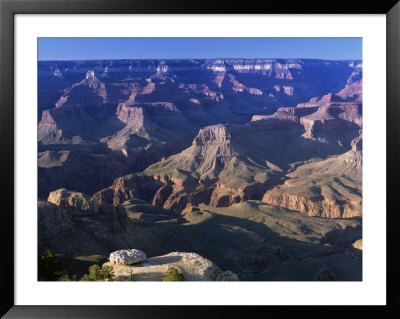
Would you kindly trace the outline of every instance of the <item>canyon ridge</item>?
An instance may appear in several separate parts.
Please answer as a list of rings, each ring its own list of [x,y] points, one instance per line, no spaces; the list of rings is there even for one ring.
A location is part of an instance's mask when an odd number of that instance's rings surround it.
[[[49,249],[57,253],[65,264],[69,276],[82,276],[89,264],[110,265],[108,257],[112,252],[124,249],[137,249],[146,253],[150,261],[172,253],[178,256],[193,256],[223,273],[233,274],[235,280],[263,281],[362,280],[362,65],[362,61],[336,61],[309,59],[184,59],[178,60],[104,60],[82,61],[39,61],[38,67],[38,209],[39,255]],[[189,266],[183,262],[175,263],[184,270],[187,278],[198,278],[187,270]],[[146,279],[148,269],[133,272]]]

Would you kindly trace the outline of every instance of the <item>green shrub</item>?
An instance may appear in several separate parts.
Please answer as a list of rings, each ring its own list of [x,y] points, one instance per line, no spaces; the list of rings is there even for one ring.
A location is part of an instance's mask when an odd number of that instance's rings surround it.
[[[178,270],[172,267],[169,267],[167,270],[166,275],[163,279],[163,281],[183,281],[184,279],[184,275],[178,271]]]
[[[68,276],[64,268],[65,267],[64,263],[60,262],[56,260],[56,255],[51,250],[47,250],[46,253],[38,257],[38,281],[58,281],[60,280],[65,281],[69,280]]]
[[[89,267],[89,274],[85,274],[81,279],[81,281],[112,281],[115,277],[113,270],[112,272],[112,267],[108,266],[107,265],[102,268],[101,269],[98,265],[94,264]]]

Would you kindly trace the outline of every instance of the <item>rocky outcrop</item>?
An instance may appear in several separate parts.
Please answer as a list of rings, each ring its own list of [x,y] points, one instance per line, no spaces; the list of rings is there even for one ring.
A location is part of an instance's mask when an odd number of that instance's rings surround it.
[[[53,141],[60,140],[62,132],[57,128],[57,126],[56,122],[53,117],[50,110],[45,110],[42,114],[42,118],[38,126],[38,140],[41,141],[49,141],[49,142]]]
[[[300,118],[300,123],[303,127],[305,131],[302,136],[308,139],[321,142],[332,145],[338,143],[337,145],[342,145],[348,148],[350,147],[352,140],[358,137],[362,128],[362,104],[355,102],[348,102],[338,103],[327,103],[317,107],[316,111],[301,117]],[[310,107],[303,107],[298,109],[306,109],[315,108],[315,106]]]
[[[83,221],[87,223],[91,223],[98,221],[104,224],[111,232],[116,233],[123,231],[127,226],[129,222],[126,211],[123,207],[116,205],[109,205],[108,203],[98,202],[95,197],[91,197],[85,194],[64,189],[60,189],[49,193],[48,202],[64,209],[72,221],[79,223]]]
[[[93,197],[99,204],[107,204],[118,205],[127,200],[132,199],[137,199],[137,198],[150,201],[160,188],[165,184],[166,180],[164,179],[138,173],[124,176],[116,179],[113,184],[113,185],[94,194]]]
[[[343,218],[362,217],[362,211],[361,180],[362,176],[361,151],[351,150],[343,155],[318,162],[303,165],[293,172],[286,175],[287,180],[283,184],[276,187],[264,194],[262,201],[272,205],[283,207],[300,212],[309,216],[315,216],[329,218]]]
[[[122,121],[124,123],[131,123],[139,125],[143,125],[144,117],[144,115],[143,108],[141,107],[128,106],[124,104],[120,104],[117,109],[116,116],[117,114],[118,119]]]
[[[73,209],[74,212],[80,213],[82,212],[91,213],[98,210],[99,206],[98,202],[94,199],[87,195],[83,193],[71,191],[63,188],[57,190],[50,193],[47,201],[58,206],[69,208]]]
[[[314,136],[316,132],[336,131],[349,129],[356,130],[360,129],[362,125],[362,107],[360,103],[354,102],[344,102],[338,97],[334,95],[328,95],[320,99],[313,99],[306,105],[300,105],[295,108],[288,107],[286,108],[280,108],[272,115],[254,115],[251,122],[252,126],[267,130],[268,129],[282,129],[293,128],[299,124],[303,126],[306,133],[304,136],[309,138]],[[334,100],[342,101],[340,102],[330,103]]]
[[[143,251],[136,249],[125,249],[121,250],[115,251],[110,254],[109,259],[110,263],[115,264],[119,264],[128,265],[137,263],[145,261],[147,257],[146,255]]]
[[[148,281],[162,281],[169,267],[173,267],[183,274],[185,281],[238,281],[238,276],[230,271],[223,272],[219,267],[209,260],[195,253],[185,252],[173,252],[168,254],[160,256],[148,258],[143,266],[139,266],[139,267],[117,264],[110,262],[105,263],[103,267],[106,265],[112,267],[114,273],[117,281],[130,281],[128,280],[139,281],[143,280]]]
[[[49,193],[57,189],[64,188],[69,189],[91,195],[99,191],[112,185],[115,179],[124,175],[142,171],[150,165],[179,152],[183,149],[190,145],[191,139],[181,139],[183,140],[173,142],[152,144],[140,149],[120,149],[113,151],[108,150],[104,151],[105,146],[91,150],[79,149],[38,152],[39,180],[39,199],[47,200]]]
[[[204,128],[200,130],[198,134],[195,138],[193,142],[193,146],[201,146],[209,144],[214,144],[227,143],[229,140],[231,136],[230,131],[230,127],[223,125],[215,125],[213,126],[209,126]]]
[[[62,167],[67,160],[68,160],[70,153],[70,151],[60,151],[56,152],[54,151],[46,151],[44,152],[38,152],[38,167],[45,168]]]
[[[64,207],[60,207],[46,201],[38,200],[38,236],[39,240],[49,238],[63,234],[63,233],[71,231],[73,227],[73,223],[70,216],[68,212]]]
[[[73,105],[69,106],[62,106],[42,111],[42,117],[38,125],[38,141],[44,144],[73,144],[84,139],[89,137],[92,133],[87,129],[92,127],[94,119],[87,114],[86,110],[78,105]]]
[[[294,94],[294,90],[292,86],[282,86],[284,93],[285,94],[291,96]]]
[[[352,72],[352,73],[348,79],[346,85],[342,90],[337,93],[337,95],[347,100],[362,101],[362,71],[360,70],[358,71]]]
[[[56,108],[66,105],[82,105],[82,102],[86,104],[86,106],[92,102],[87,100],[88,97],[96,97],[95,101],[98,102],[105,103],[107,99],[107,89],[105,83],[101,82],[95,74],[95,70],[92,69],[87,71],[84,79],[79,82],[75,83],[71,86],[64,90],[63,94],[55,104]]]
[[[281,111],[281,108],[277,112],[272,115],[254,115],[249,125],[254,129],[265,130],[287,129],[295,127],[299,122],[299,117],[292,115],[288,112]]]
[[[309,100],[309,102],[305,103],[301,103],[297,105],[298,108],[309,107],[322,106],[330,103],[337,102],[346,102],[346,100],[340,96],[333,93],[329,93],[321,97],[314,97]]]
[[[232,141],[232,135],[240,134],[236,127],[224,125],[217,125],[202,128],[193,141],[192,146],[182,152],[156,164],[151,166],[142,173],[129,175],[116,179],[112,186],[93,195],[99,203],[108,203],[116,205],[126,200],[137,198],[149,201],[156,205],[179,212],[185,209],[188,204],[195,206],[201,203],[217,206],[228,206],[249,199],[261,199],[265,185],[263,184],[268,178],[268,174],[260,167],[246,158],[240,159],[240,151],[236,150],[236,146]],[[247,165],[251,165],[261,176],[252,181],[245,170],[243,177],[236,181],[229,178],[236,166],[248,170]],[[264,166],[266,170],[271,172],[271,176],[277,173],[276,166],[271,170],[271,162],[265,162]]]
[[[325,130],[334,129],[356,128],[353,123],[360,127],[362,122],[361,115],[361,104],[353,103],[340,103],[336,104],[331,104],[320,106],[314,113],[301,117],[300,121],[304,126],[307,131],[310,125],[309,123],[320,123],[320,128],[315,128],[321,130],[325,127]],[[312,126],[316,126],[315,124]]]
[[[189,206],[197,206],[201,203],[216,207],[225,207],[251,199],[264,200],[272,204],[298,210],[313,216],[332,217],[339,218],[360,215],[361,202],[359,197],[350,200],[349,192],[345,190],[345,195],[336,196],[329,191],[318,190],[316,194],[312,192],[308,195],[307,187],[303,187],[305,195],[294,198],[289,194],[283,194],[274,190],[264,195],[267,190],[281,183],[285,171],[277,163],[277,158],[282,158],[282,152],[292,152],[290,156],[303,158],[301,144],[308,148],[309,158],[324,156],[324,152],[336,152],[340,148],[345,151],[353,147],[361,128],[361,106],[357,102],[304,108],[282,108],[272,115],[254,116],[251,122],[244,125],[218,125],[208,126],[200,130],[190,147],[180,153],[149,167],[141,174],[133,174],[116,180],[112,186],[96,194],[97,201],[118,204],[128,199],[141,198],[161,207],[181,212]],[[287,147],[281,147],[272,141],[268,134],[280,138],[288,136],[280,145],[290,144],[294,151]],[[260,144],[256,147],[247,141],[258,135]],[[344,158],[355,154],[338,158],[338,162],[343,163],[352,162]],[[303,138],[318,142],[307,145]],[[337,170],[331,173],[332,179],[341,171]],[[293,137],[298,138],[299,147],[293,142]],[[294,172],[287,176],[293,182]],[[348,169],[341,164],[334,164],[343,168]],[[357,156],[355,162],[361,162]],[[321,147],[326,145],[326,151]],[[346,129],[346,134],[341,134]]]
[[[273,205],[287,208],[296,211],[298,211],[309,216],[312,216],[328,218],[344,218],[361,217],[361,200],[359,199],[355,201],[345,202],[343,200],[337,199],[319,194],[300,195],[283,193],[278,190],[273,190],[265,194],[262,200],[264,202]]]
[[[353,243],[352,246],[354,248],[360,250],[362,250],[362,239],[359,239]]]
[[[272,116],[278,116],[282,117],[286,114],[294,116],[299,119],[300,118],[304,116],[310,115],[318,110],[319,106],[308,106],[307,108],[303,107],[304,108],[298,107],[289,107],[279,108],[275,114]]]

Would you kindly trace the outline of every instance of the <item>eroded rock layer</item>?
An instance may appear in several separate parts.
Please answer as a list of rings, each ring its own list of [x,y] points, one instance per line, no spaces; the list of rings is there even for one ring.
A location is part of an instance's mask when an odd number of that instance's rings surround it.
[[[329,102],[318,106],[295,108],[282,108],[272,115],[266,116],[254,116],[251,122],[241,125],[215,125],[201,129],[190,147],[180,153],[148,167],[143,173],[130,175],[116,179],[112,186],[94,195],[101,201],[117,204],[125,200],[137,198],[144,199],[167,209],[182,211],[187,205],[196,206],[201,203],[217,207],[225,206],[251,199],[262,199],[269,203],[295,210],[314,216],[334,218],[347,218],[361,215],[361,142],[360,138],[362,121],[360,104],[353,102]],[[283,193],[284,185],[290,185],[290,191]],[[302,187],[294,187],[296,180]],[[308,179],[311,186],[305,185]]]

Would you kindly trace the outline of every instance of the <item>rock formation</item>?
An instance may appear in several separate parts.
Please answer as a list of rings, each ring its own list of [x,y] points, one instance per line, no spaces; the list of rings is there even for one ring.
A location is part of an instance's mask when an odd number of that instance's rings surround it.
[[[362,250],[362,239],[359,239],[353,243],[352,246],[354,248],[360,250]]]
[[[347,218],[361,215],[361,150],[351,150],[355,144],[360,145],[360,136],[362,121],[360,104],[352,102],[328,102],[336,99],[333,94],[326,98],[314,99],[313,105],[294,108],[280,108],[275,114],[253,116],[253,120],[243,125],[216,125],[206,127],[200,130],[189,148],[165,160],[150,166],[140,174],[129,175],[115,180],[112,186],[95,194],[97,201],[117,204],[125,200],[138,198],[150,201],[155,205],[181,212],[188,206],[196,206],[201,203],[218,207],[227,206],[250,199],[262,199],[268,203],[299,211],[314,216],[334,218]],[[347,178],[351,178],[352,184],[348,186]],[[296,171],[284,174],[298,166]],[[332,187],[339,193],[331,192]],[[327,156],[334,156],[323,161]],[[310,187],[305,181],[309,179]]]
[[[110,263],[115,264],[129,265],[145,261],[147,257],[146,255],[143,251],[136,249],[122,249],[124,250],[115,251],[111,253],[109,257]]]
[[[91,194],[111,184],[114,179],[120,176],[141,171],[151,164],[184,150],[202,127],[223,123],[245,124],[254,116],[270,115],[280,106],[291,106],[316,96],[347,89],[337,94],[348,100],[353,87],[361,84],[361,61],[331,61],[288,59],[209,59],[203,60],[146,60],[57,62],[39,61],[39,116],[38,133],[40,152],[69,152],[68,158],[54,166],[49,167],[44,157],[39,172],[39,192],[41,199],[46,199],[50,191],[64,187]],[[100,178],[91,167],[104,172],[104,178]],[[282,125],[282,121],[270,121],[270,125]],[[74,174],[68,174],[72,169]]]
[[[113,268],[119,280],[162,280],[169,266],[185,274],[185,280],[235,281],[238,277],[251,280],[361,280],[362,245],[356,239],[361,238],[362,198],[362,61],[332,61],[293,59],[196,59],[189,60],[39,61],[38,101],[39,252],[55,248],[67,258],[81,258],[103,256],[101,264],[112,251],[108,264]],[[210,260],[235,272],[224,272]],[[121,249],[134,246],[141,250]]]
[[[229,271],[224,272],[212,262],[196,253],[180,252],[173,252],[168,254],[160,256],[148,258],[145,265],[141,267],[130,266],[122,262],[114,263],[115,260],[105,263],[103,267],[106,265],[112,267],[114,273],[117,281],[137,280],[156,281],[161,281],[169,267],[173,267],[183,274],[185,281],[238,281],[237,275]],[[112,252],[110,257],[116,252]]]
[[[343,155],[325,160],[302,165],[294,171],[286,175],[286,181],[282,184],[265,193],[263,197],[262,201],[273,205],[284,207],[312,216],[335,218],[343,218],[358,217],[362,216],[361,178],[362,174],[361,155],[360,151],[351,150]]]
[[[49,238],[63,234],[65,232],[71,231],[73,227],[73,224],[69,215],[66,209],[50,203],[40,200],[38,202],[38,236],[39,240]]]
[[[124,230],[128,224],[128,220],[126,212],[124,208],[119,206],[115,206],[97,202],[96,198],[87,195],[83,193],[71,191],[64,189],[60,189],[50,193],[46,204],[50,204],[60,208],[62,212],[64,212],[73,223],[85,223],[92,224],[96,222],[100,222],[106,226],[111,232],[117,233]],[[54,227],[48,224],[49,228]],[[46,234],[47,230],[42,229]]]
[[[87,195],[79,192],[70,191],[66,189],[62,188],[57,190],[50,193],[47,201],[54,204],[58,206],[66,207],[76,209],[77,212],[91,212],[95,211],[99,208],[99,204],[95,200],[91,198]]]

